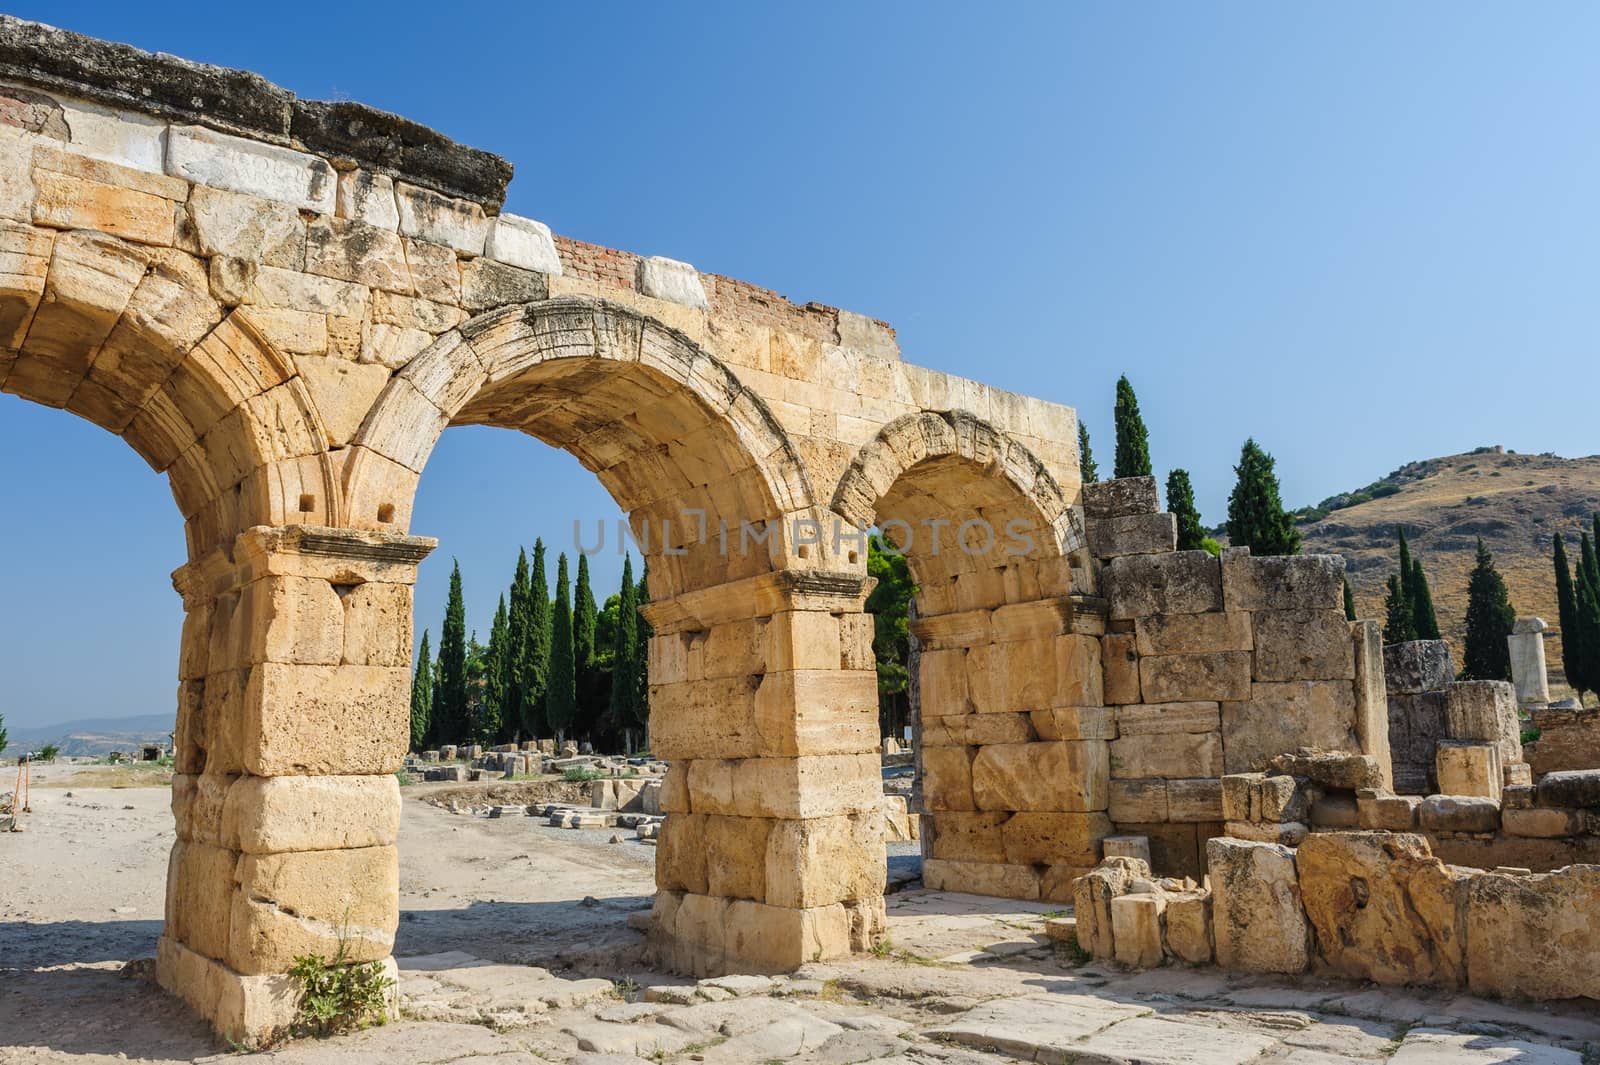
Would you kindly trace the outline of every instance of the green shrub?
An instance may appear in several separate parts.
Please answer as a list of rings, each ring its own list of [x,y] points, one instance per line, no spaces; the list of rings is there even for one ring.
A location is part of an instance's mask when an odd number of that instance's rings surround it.
[[[1201,542],[1201,548],[1210,554],[1214,557],[1219,556],[1222,548],[1220,543],[1215,539],[1211,537],[1204,537]]]
[[[387,976],[382,963],[346,964],[346,946],[341,942],[338,954],[331,961],[314,954],[298,956],[288,975],[300,986],[300,996],[296,1024],[298,1028],[320,1035],[332,1034],[386,1022],[389,991],[396,983]]]
[[[40,748],[38,760],[42,762],[54,762],[60,753],[60,745],[53,743],[49,743]]]
[[[563,774],[563,778],[566,782],[581,783],[601,779],[604,774],[590,766],[574,766],[566,769]]]

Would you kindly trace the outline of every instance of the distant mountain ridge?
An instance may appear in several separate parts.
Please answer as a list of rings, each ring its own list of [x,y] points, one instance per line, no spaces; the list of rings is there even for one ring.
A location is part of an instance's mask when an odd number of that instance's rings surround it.
[[[1396,527],[1403,524],[1412,549],[1424,564],[1442,630],[1460,665],[1467,602],[1466,587],[1479,536],[1492,551],[1519,616],[1542,616],[1551,626],[1546,652],[1553,679],[1561,679],[1560,637],[1551,557],[1555,532],[1563,532],[1574,561],[1579,532],[1592,529],[1593,514],[1600,509],[1600,455],[1568,460],[1553,454],[1523,455],[1484,447],[1472,452],[1409,463],[1361,490],[1336,496],[1298,512],[1305,551],[1344,554],[1360,617],[1382,618],[1386,579],[1398,570]]]
[[[9,745],[0,757],[15,757],[25,749],[37,749],[47,743],[59,744],[62,755],[80,757],[101,757],[115,750],[130,751],[145,743],[167,743],[175,726],[175,713],[137,715],[115,718],[80,719],[42,726],[7,725]]]

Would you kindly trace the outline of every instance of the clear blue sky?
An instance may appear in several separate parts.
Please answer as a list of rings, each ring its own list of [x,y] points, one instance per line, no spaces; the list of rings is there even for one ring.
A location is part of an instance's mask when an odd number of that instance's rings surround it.
[[[1296,505],[1369,482],[1408,460],[1499,442],[1518,450],[1593,454],[1600,240],[1600,9],[1578,4],[1040,4],[977,8],[969,4],[327,4],[273,18],[252,7],[33,1],[9,4],[12,13],[202,61],[252,69],[308,98],[348,97],[410,116],[516,163],[507,206],[577,238],[658,255],[892,321],[907,359],[1079,407],[1109,468],[1113,381],[1126,371],[1137,386],[1159,475],[1177,464],[1191,469],[1207,523],[1221,520],[1240,441],[1251,433],[1276,455],[1287,501]],[[171,707],[179,609],[165,574],[182,561],[182,532],[165,486],[118,440],[69,416],[0,397],[0,452],[8,456],[0,537],[0,712],[18,723]],[[615,514],[598,483],[566,456],[509,432],[450,430],[423,479],[413,530],[442,539],[419,585],[419,621],[437,631],[451,555],[464,564],[471,624],[483,635],[519,542],[570,539],[571,518]],[[596,583],[608,590],[618,567],[608,555]]]

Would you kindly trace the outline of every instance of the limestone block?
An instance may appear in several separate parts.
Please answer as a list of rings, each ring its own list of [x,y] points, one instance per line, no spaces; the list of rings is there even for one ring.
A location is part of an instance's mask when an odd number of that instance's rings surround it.
[[[1319,829],[1334,828],[1343,828],[1352,829],[1359,826],[1359,813],[1356,799],[1352,796],[1345,794],[1322,795],[1312,803],[1309,818],[1310,824]]]
[[[1298,848],[1295,859],[1303,905],[1312,928],[1318,954],[1337,974],[1387,985],[1419,984],[1448,987],[1461,986],[1466,974],[1459,914],[1464,907],[1468,872],[1447,866],[1432,855],[1425,839],[1417,835],[1380,832],[1328,832],[1311,834]]]
[[[336,205],[336,183],[334,169],[322,159],[287,148],[224,134],[198,126],[173,126],[168,129],[165,165],[166,173],[200,185],[217,187],[286,203],[296,208],[322,214],[332,214]]]
[[[1557,838],[1577,835],[1584,831],[1584,820],[1579,811],[1555,808],[1503,808],[1501,814],[1502,829],[1509,835],[1537,838]]]
[[[412,624],[412,585],[366,582],[350,588],[343,596],[344,620],[343,631],[344,637],[343,660],[346,664],[410,667],[413,629]]]
[[[1047,710],[1034,710],[1029,715],[1033,729],[1039,740],[1108,740],[1117,738],[1117,731],[1113,709],[1103,706],[1058,707]]]
[[[1361,828],[1412,833],[1417,827],[1422,797],[1410,795],[1405,796],[1383,795],[1366,796],[1357,794],[1358,824]]]
[[[546,299],[550,293],[547,275],[517,268],[488,258],[466,260],[460,264],[461,305],[464,310],[475,313],[500,307],[508,304],[529,302]]]
[[[1309,964],[1308,929],[1296,872],[1295,852],[1284,846],[1225,838],[1212,838],[1205,845],[1212,893],[1216,956],[1219,966],[1235,971],[1299,973]]]
[[[671,967],[678,972],[699,976],[725,973],[726,969],[727,918],[731,903],[728,899],[698,893],[687,893],[679,896],[673,914],[672,932],[673,944]],[[748,907],[758,905],[747,901],[740,904]],[[659,906],[663,894],[658,892],[657,901]]]
[[[179,841],[174,844],[169,861],[166,900],[166,933],[200,954],[221,960],[226,957],[229,943],[234,873],[238,855],[233,851],[209,845]]]
[[[1151,867],[1158,876],[1189,877],[1200,879],[1204,874],[1203,840],[1213,834],[1221,834],[1220,828],[1213,833],[1213,826],[1194,823],[1169,822],[1164,823],[1118,824],[1119,834],[1145,837],[1150,851]]]
[[[1155,703],[1174,703],[1204,701],[1241,701],[1251,697],[1251,655],[1246,652],[1222,652],[1213,654],[1145,656],[1140,659],[1141,687],[1145,701]]]
[[[728,904],[725,917],[725,968],[751,973],[787,973],[807,963],[848,956],[851,949],[851,914],[842,904],[798,909],[768,905],[736,899]]]
[[[1503,782],[1506,787],[1517,785],[1532,785],[1533,775],[1531,766],[1525,762],[1501,765]]]
[[[1120,478],[1083,485],[1081,501],[1086,519],[1091,522],[1136,515],[1154,515],[1160,508],[1155,477],[1148,476]]]
[[[297,273],[304,264],[306,227],[297,209],[288,204],[205,186],[196,186],[190,196],[187,205],[188,217],[202,256],[222,256],[294,273],[296,279],[303,277]],[[273,298],[281,279],[274,277],[260,295],[269,305],[305,308]]]
[[[1555,706],[1531,710],[1532,723],[1541,732],[1539,740],[1528,747],[1527,756],[1535,774],[1542,775],[1555,772],[1577,770],[1600,766],[1600,708],[1584,708],[1573,706]]]
[[[1110,772],[1113,777],[1127,779],[1135,778],[1221,776],[1223,771],[1224,752],[1220,733],[1175,732],[1125,735],[1110,743]]]
[[[401,800],[397,778],[390,776],[241,777],[229,788],[222,811],[224,836],[246,853],[259,854],[300,851],[382,847],[394,844],[398,835]]]
[[[1536,997],[1542,999],[1577,997],[1600,998],[1600,969],[1593,964],[1596,928],[1600,928],[1600,866],[1575,865],[1537,876],[1474,872],[1468,883],[1466,913],[1468,985],[1475,994]]]
[[[702,677],[711,678],[743,676],[762,673],[769,668],[767,654],[767,630],[770,624],[764,619],[751,619],[747,618],[712,625],[706,633],[702,653]],[[825,665],[811,668],[833,668],[837,657],[836,652]]]
[[[1159,779],[1114,779],[1110,780],[1108,811],[1111,819],[1119,824],[1133,823],[1160,822],[1168,820],[1168,801],[1167,780]]]
[[[1175,516],[1169,513],[1157,513],[1105,518],[1089,522],[1088,529],[1091,551],[1096,558],[1105,559],[1127,556],[1171,552],[1176,549],[1177,529]]]
[[[733,768],[734,813],[745,816],[788,818],[814,818],[874,809],[878,806],[882,790],[880,757],[872,751],[855,754],[737,760]]]
[[[691,809],[688,782],[693,762],[677,762],[669,765],[662,779],[661,798],[661,808],[664,813],[689,813]]]
[[[238,891],[233,895],[228,965],[246,975],[286,972],[296,957],[313,953],[332,958],[343,947],[350,962],[379,960],[390,953],[398,920],[398,854],[393,846],[312,851],[262,855],[245,854],[239,861],[237,872]]]
[[[965,813],[943,812],[929,815],[926,820],[928,857],[961,861],[1004,863],[1006,859],[1001,827],[1013,815],[1003,812]]]
[[[1053,741],[1018,744],[1001,744],[980,748],[972,764],[972,790],[977,809],[1048,812],[1105,810],[1108,801],[1109,753],[1106,741]]]
[[[1588,808],[1600,807],[1600,769],[1566,770],[1549,773],[1541,778],[1537,787],[1537,801],[1540,806]]]
[[[1445,712],[1449,738],[1460,740],[1480,740],[1495,743],[1499,750],[1501,765],[1523,762],[1520,737],[1520,722],[1515,690],[1511,684],[1503,681],[1466,681],[1449,684],[1445,690]]]
[[[1385,680],[1388,692],[1392,694],[1410,694],[1441,689],[1456,680],[1456,674],[1448,644],[1441,641],[1413,641],[1385,646],[1383,650]]]
[[[669,814],[661,823],[656,854],[656,884],[660,891],[685,891],[700,895],[707,893],[707,872],[705,826],[709,814]]]
[[[1008,692],[1019,702],[1012,709],[1036,710],[1052,706],[1096,706],[1105,704],[1100,638],[1075,633],[1056,636],[1052,642],[1055,656],[1054,690],[1045,702],[1024,704],[1019,701],[1023,694],[1033,695],[1035,688],[1012,679]],[[1037,694],[1044,696],[1042,688]]]
[[[1021,865],[1043,865],[1092,866],[1100,860],[1100,841],[1112,833],[1112,821],[1103,813],[1055,813],[1019,812],[1012,816],[999,828],[1006,862]]]
[[[1373,757],[1345,752],[1302,748],[1272,759],[1271,766],[1280,774],[1307,778],[1312,782],[1327,788],[1350,790],[1381,787],[1381,772]]]
[[[1354,653],[1354,668],[1355,730],[1360,749],[1377,760],[1383,777],[1383,786],[1392,789],[1394,784],[1381,628],[1377,621],[1351,622],[1350,629]]]
[[[1209,965],[1213,958],[1212,902],[1209,890],[1170,893],[1166,894],[1166,908],[1164,916],[1166,949],[1170,955],[1187,964],[1194,965]]]
[[[1110,958],[1114,952],[1114,935],[1112,905],[1114,899],[1126,894],[1133,880],[1141,878],[1148,879],[1151,874],[1149,863],[1138,859],[1123,857],[1109,857],[1077,881],[1074,908],[1077,921],[1077,936],[1080,948],[1097,958]]]
[[[1160,615],[1195,614],[1221,610],[1223,605],[1220,562],[1205,551],[1188,551],[1164,554],[1131,556],[1112,560],[1105,568],[1105,592],[1109,601],[1109,619],[1116,620]]]
[[[1528,708],[1546,706],[1550,700],[1543,631],[1549,626],[1540,618],[1524,618],[1517,621],[1512,635],[1507,638],[1513,679],[1519,705]]]
[[[246,585],[242,591],[235,620],[247,642],[246,656],[238,664],[270,662],[316,665],[337,665],[343,658],[344,612],[339,596],[328,581],[311,578],[269,576]]]
[[[472,256],[484,255],[490,224],[479,204],[470,201],[452,198],[436,192],[402,182],[396,182],[395,191],[399,220],[399,231],[405,236],[447,247]]]
[[[1257,681],[1333,680],[1354,678],[1354,651],[1349,624],[1342,610],[1260,610],[1252,614],[1255,653],[1254,676]]]
[[[967,747],[944,748],[929,748],[922,750],[923,770],[923,802],[928,811],[972,811],[978,809],[974,800],[972,776],[975,751]]]
[[[415,289],[404,243],[396,233],[360,222],[329,217],[314,220],[306,229],[305,268],[308,273],[366,285],[380,290],[409,294]]]
[[[770,833],[777,822],[766,818],[708,815],[701,828],[705,851],[707,894],[765,901],[767,896],[766,872],[769,864],[765,861]],[[805,872],[804,867],[797,864],[789,868],[797,872]],[[657,849],[666,844],[663,839]]]
[[[1040,898],[1041,880],[1039,871],[1031,865],[1016,865],[927,858],[923,864],[923,882],[929,890],[959,892],[1000,897],[1034,900]]]
[[[760,753],[761,741],[755,718],[756,687],[760,682],[760,677],[740,676],[711,680],[695,679],[678,683],[652,684],[650,692],[652,754],[668,760],[708,757],[753,757]]]
[[[1239,612],[1209,612],[1168,616],[1155,615],[1136,618],[1135,625],[1137,651],[1142,655],[1205,654],[1232,651],[1249,651],[1253,649],[1253,633],[1250,614]]]
[[[1433,831],[1491,833],[1500,829],[1500,810],[1495,800],[1486,797],[1443,795],[1434,795],[1423,799],[1419,809],[1419,823],[1423,829]]]
[[[881,823],[870,813],[809,819],[773,821],[763,849],[729,854],[729,860],[764,862],[765,901],[778,907],[807,908],[864,900],[883,894],[886,861]],[[718,877],[710,876],[714,892]],[[714,873],[715,858],[709,859]]]
[[[1436,754],[1436,771],[1441,793],[1448,795],[1471,796],[1483,796],[1499,802],[1502,780],[1498,748],[1491,744],[1478,744],[1447,741],[1439,744]]]
[[[542,222],[510,214],[501,214],[490,222],[484,253],[487,257],[520,268],[552,275],[562,275],[562,267],[549,227]]]
[[[1259,817],[1259,790],[1265,775],[1261,773],[1225,774],[1221,780],[1221,797],[1224,820],[1246,822]]]
[[[1164,957],[1162,947],[1162,916],[1166,907],[1166,898],[1159,894],[1127,894],[1111,899],[1111,906],[1115,959],[1121,964],[1135,968],[1148,968],[1160,965]]]
[[[341,218],[359,221],[378,228],[393,230],[398,227],[399,218],[392,179],[386,175],[364,170],[352,170],[339,173],[336,190],[336,215]]]
[[[38,225],[62,229],[87,229],[146,244],[170,245],[175,237],[175,207],[171,199],[139,190],[36,167],[34,174],[36,196],[32,208],[32,220]]]
[[[1310,791],[1293,776],[1276,774],[1263,777],[1257,789],[1258,806],[1254,810],[1253,820],[1278,823],[1307,820],[1310,806]]]
[[[1342,611],[1345,562],[1341,555],[1310,555],[1253,557],[1242,554],[1231,554],[1221,562],[1224,601],[1229,611],[1281,610],[1285,609]]]
[[[841,618],[825,611],[779,611],[760,627],[766,642],[760,653],[762,668],[778,670],[855,668],[843,664]],[[713,643],[707,643],[707,663],[717,656],[717,646]],[[925,706],[928,695],[924,689]]]
[[[1070,598],[1035,598],[1022,602],[1008,602],[995,608],[990,614],[990,626],[994,642],[1009,642],[1019,640],[1044,639],[1072,631],[1074,608]],[[1007,598],[1013,594],[1008,588]],[[1016,592],[1023,594],[1020,587]]]
[[[1308,836],[1309,828],[1305,823],[1299,822],[1267,823],[1263,822],[1240,822],[1230,821],[1225,823],[1225,834],[1231,838],[1261,843],[1268,843],[1289,847],[1296,847]]]
[[[948,716],[967,713],[970,707],[968,700],[966,649],[954,648],[945,650],[923,650],[920,655],[920,690],[924,714],[932,716]]]
[[[1305,746],[1345,751],[1360,749],[1355,733],[1355,704],[1353,684],[1341,681],[1298,681],[1290,682],[1256,682],[1251,686],[1249,702],[1223,702],[1222,725],[1226,772],[1233,773],[1265,769],[1273,758]]]
[[[1149,837],[1140,835],[1116,835],[1106,837],[1102,842],[1102,850],[1105,859],[1120,858],[1136,859],[1148,866],[1152,866],[1152,855]]]
[[[1210,823],[1223,821],[1222,805],[1221,780],[1214,778],[1176,779],[1167,781],[1168,807],[1168,819],[1175,822]]]
[[[1118,734],[1122,736],[1219,732],[1221,727],[1220,703],[1212,702],[1151,703],[1117,707],[1115,712]]]
[[[704,310],[710,306],[698,272],[690,264],[658,256],[642,258],[637,267],[636,286],[643,295]]]
[[[253,775],[333,774],[374,775],[398,771],[409,737],[410,672],[406,667],[295,665],[267,662],[253,667],[243,697],[242,752],[244,768]]]
[[[967,745],[976,746],[1005,743],[1019,743],[1030,742],[1038,738],[1032,724],[1031,715],[1026,713],[992,713],[968,715],[948,720],[951,724],[960,727],[962,734],[962,742]]]
[[[1501,800],[1503,811],[1514,809],[1526,809],[1531,808],[1535,805],[1536,789],[1532,784],[1512,784],[1508,783],[1503,787]]]
[[[1102,638],[1102,655],[1104,700],[1110,704],[1131,704],[1140,702],[1139,669],[1134,637],[1128,634],[1108,634]]]
[[[757,753],[766,756],[788,757],[808,755],[852,754],[875,749],[879,738],[876,676],[874,671],[829,669],[768,672],[760,677],[752,712],[759,738]],[[655,744],[655,727],[653,723],[651,742]]]

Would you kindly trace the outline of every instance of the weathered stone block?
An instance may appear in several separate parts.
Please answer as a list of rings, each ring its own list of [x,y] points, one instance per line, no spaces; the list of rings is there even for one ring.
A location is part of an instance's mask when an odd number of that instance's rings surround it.
[[[1381,628],[1375,620],[1351,622],[1350,629],[1354,653],[1355,680],[1354,685],[1355,709],[1355,730],[1360,749],[1377,760],[1383,775],[1383,786],[1392,789],[1394,784]]]
[[[1481,797],[1445,795],[1434,795],[1423,799],[1419,811],[1419,823],[1423,829],[1433,831],[1488,833],[1498,831],[1500,824],[1500,809],[1493,799]]]
[[[234,876],[238,856],[234,851],[204,844],[180,841],[173,846],[169,861],[166,896],[166,933],[197,953],[220,960],[226,959],[229,946]]]
[[[1224,821],[1248,822],[1254,818],[1253,807],[1259,804],[1259,788],[1266,775],[1261,773],[1225,774],[1221,780],[1221,795]]]
[[[1008,863],[1022,865],[1046,865],[1093,866],[1100,858],[1100,841],[1112,833],[1112,821],[1103,813],[1056,813],[1018,812],[1005,821],[1000,830],[1005,859]]]
[[[1537,801],[1539,805],[1553,807],[1600,808],[1600,769],[1554,771],[1541,778],[1537,786]]]
[[[252,667],[243,697],[242,743],[243,767],[254,776],[309,774],[378,775],[399,771],[409,732],[410,671],[404,667],[297,665],[268,662]]]
[[[1164,823],[1118,824],[1118,832],[1126,836],[1138,836],[1146,839],[1149,850],[1151,868],[1156,875],[1164,877],[1191,877],[1199,880],[1204,874],[1204,860],[1203,839],[1210,834],[1207,826],[1194,823],[1169,822]]]
[[[1309,816],[1310,824],[1319,829],[1337,828],[1352,829],[1359,827],[1359,814],[1356,797],[1345,794],[1330,794],[1319,797],[1312,803]]]
[[[1212,903],[1209,891],[1188,891],[1168,894],[1165,915],[1165,945],[1170,955],[1187,964],[1194,965],[1210,964],[1213,958]]]
[[[658,256],[652,256],[640,260],[637,270],[636,285],[643,295],[705,310],[709,305],[703,284],[697,271],[690,264]]]
[[[1348,751],[1360,747],[1355,732],[1355,703],[1352,683],[1340,681],[1298,681],[1294,682],[1257,682],[1251,686],[1249,702],[1224,702],[1222,709],[1226,770],[1231,773],[1264,769],[1274,757],[1307,746]]]
[[[1163,779],[1112,779],[1109,788],[1109,813],[1112,820],[1120,824],[1132,823],[1161,822],[1168,820],[1168,804],[1167,781]]]
[[[1239,701],[1251,698],[1251,655],[1246,652],[1223,652],[1214,654],[1147,656],[1140,659],[1141,688],[1145,701],[1152,703],[1175,703],[1205,701]]]
[[[549,227],[542,222],[514,215],[503,213],[490,221],[484,252],[486,257],[520,268],[552,275],[562,275],[562,267]]]
[[[261,855],[244,854],[235,873],[239,889],[233,894],[228,963],[235,971],[249,975],[287,972],[296,958],[310,953],[332,958],[343,949],[348,960],[355,962],[381,959],[390,953],[398,920],[399,880],[398,854],[392,846]]]
[[[1302,822],[1240,822],[1230,821],[1225,824],[1225,834],[1231,838],[1261,843],[1268,843],[1292,848],[1297,846],[1309,835],[1309,826]]]
[[[1112,776],[1123,779],[1161,777],[1169,778],[1210,776],[1221,777],[1223,770],[1223,748],[1220,733],[1200,733],[1178,732],[1170,733],[1125,735],[1110,743],[1110,771]]]
[[[1097,958],[1111,958],[1114,948],[1114,932],[1111,906],[1113,899],[1125,894],[1135,878],[1148,878],[1151,874],[1149,863],[1137,859],[1122,857],[1110,857],[1077,881],[1074,912],[1077,920],[1077,936],[1080,948]]]
[[[1498,802],[1502,786],[1502,778],[1498,748],[1491,744],[1477,744],[1449,741],[1440,743],[1436,753],[1436,770],[1441,794],[1461,796],[1483,796]]]
[[[1003,863],[1006,859],[1000,827],[1013,815],[1003,812],[965,813],[940,812],[926,817],[928,857],[948,860]]]
[[[1040,895],[1040,873],[1032,865],[1020,865],[957,861],[928,858],[923,862],[923,881],[929,890],[958,892],[1021,899],[1038,899]]]
[[[1160,508],[1156,481],[1153,476],[1117,478],[1083,485],[1081,498],[1085,519],[1090,523],[1121,517],[1156,514]]]
[[[1460,986],[1465,978],[1463,931],[1458,916],[1464,906],[1468,872],[1447,866],[1432,855],[1425,839],[1417,835],[1367,832],[1312,833],[1299,847],[1295,857],[1301,895],[1319,956],[1335,971],[1345,976],[1390,985],[1420,984],[1448,987]]]
[[[1310,799],[1309,789],[1302,786],[1295,776],[1273,774],[1265,776],[1257,786],[1251,819],[1271,823],[1305,821],[1309,819]]]
[[[1213,702],[1148,703],[1116,707],[1115,712],[1118,734],[1124,736],[1182,733],[1202,733],[1219,732],[1221,727],[1220,703]]]
[[[254,777],[240,777],[228,791],[222,810],[223,835],[244,852],[254,854],[392,846],[398,837],[401,800],[397,779],[393,776],[316,776]]]
[[[1135,648],[1135,637],[1127,634],[1108,634],[1101,638],[1102,648],[1101,656],[1104,675],[1104,701],[1109,704],[1132,704],[1141,701],[1138,658]]]
[[[1109,603],[1108,617],[1113,620],[1176,614],[1194,614],[1223,609],[1220,561],[1204,551],[1187,551],[1164,554],[1132,556],[1112,560],[1105,568],[1105,589]]]
[[[1224,603],[1229,611],[1281,610],[1285,609],[1342,611],[1345,562],[1341,555],[1316,555],[1252,557],[1248,555],[1231,553],[1221,564]]]
[[[1242,612],[1212,612],[1174,615],[1154,615],[1136,618],[1137,651],[1142,655],[1205,654],[1232,651],[1249,651],[1253,649],[1253,634],[1250,615]]]
[[[1112,740],[1118,735],[1113,709],[1105,706],[1088,706],[1084,707],[1063,707],[1032,711],[1029,716],[1037,738],[1043,740]]]
[[[1354,678],[1354,652],[1349,623],[1342,610],[1259,610],[1251,615],[1254,628],[1254,676],[1257,681],[1348,680]]]
[[[1128,894],[1111,899],[1111,910],[1114,940],[1114,957],[1121,964],[1136,968],[1148,968],[1160,965],[1163,959],[1161,927],[1166,901],[1164,895],[1148,894]]]
[[[233,136],[196,126],[173,126],[168,130],[165,165],[167,174],[200,185],[208,185],[278,201],[319,214],[333,214],[336,204],[336,174],[330,165],[320,158],[290,149]]]
[[[1108,801],[1109,761],[1108,744],[1103,741],[1058,741],[993,745],[980,749],[972,763],[972,790],[978,810],[1056,812],[1078,812],[1104,810]]]
[[[1309,964],[1308,931],[1295,864],[1295,852],[1284,846],[1216,837],[1206,842],[1206,851],[1213,898],[1213,915],[1217,963],[1224,968],[1248,972],[1299,973]]]
[[[968,713],[970,709],[967,675],[967,652],[963,647],[944,650],[923,650],[920,655],[920,688],[923,711],[928,716],[951,716]]]
[[[751,854],[765,854],[765,901],[778,907],[809,908],[882,896],[885,877],[885,856],[882,830],[872,813],[808,819],[772,821],[762,852],[748,849],[727,852],[728,864],[751,863]],[[718,878],[713,871],[710,880],[714,894],[737,894],[717,891]],[[708,856],[708,867],[715,870],[716,855]]]
[[[1323,787],[1354,791],[1360,789],[1381,787],[1381,771],[1373,757],[1339,750],[1332,751],[1303,748],[1273,758],[1271,765],[1278,773],[1307,779]]]
[[[1583,831],[1584,819],[1579,811],[1556,808],[1503,808],[1501,812],[1502,829],[1509,835],[1538,838],[1557,838],[1577,835]]]
[[[1376,795],[1372,796],[1358,795],[1357,800],[1359,826],[1366,829],[1406,832],[1414,832],[1418,825],[1418,815],[1422,800],[1420,796]]]
[[[1456,680],[1456,674],[1448,644],[1443,641],[1413,641],[1385,646],[1383,650],[1385,680],[1388,692],[1392,694],[1410,694],[1441,689]]]
[[[927,747],[922,751],[923,771],[923,805],[930,811],[938,812],[945,811],[959,812],[976,810],[973,794],[972,769],[976,752],[966,747],[937,748]]]
[[[1170,552],[1176,549],[1177,528],[1175,516],[1168,512],[1097,519],[1087,524],[1091,551],[1099,559]]]
[[[1175,822],[1211,823],[1223,821],[1221,781],[1215,778],[1173,779],[1167,782],[1168,808],[1168,819]]]
[[[1600,926],[1600,866],[1576,865],[1550,873],[1518,876],[1496,873],[1475,873],[1468,881],[1466,915],[1469,987],[1476,994],[1545,998],[1600,997],[1600,968],[1593,965],[1594,929]]]
[[[810,826],[820,834],[819,821],[832,819],[818,819],[811,821],[777,822],[767,818],[708,815],[702,825],[702,838],[704,842],[707,894],[767,902],[766,862],[755,859],[768,854],[769,835],[777,824]],[[790,878],[775,885],[780,893],[802,895],[807,885],[792,882],[811,871],[804,865],[798,862],[785,867],[790,871]],[[853,863],[842,862],[833,875],[853,869]],[[658,850],[667,843],[663,840],[658,843]]]
[[[1445,711],[1449,737],[1459,740],[1480,740],[1494,743],[1499,751],[1501,766],[1523,761],[1521,746],[1519,710],[1513,685],[1503,681],[1464,681],[1450,684],[1445,690]]]

